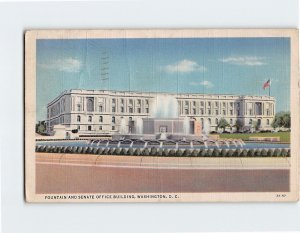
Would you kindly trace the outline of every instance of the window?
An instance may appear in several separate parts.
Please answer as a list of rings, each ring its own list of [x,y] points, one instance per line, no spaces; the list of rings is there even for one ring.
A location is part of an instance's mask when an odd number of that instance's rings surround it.
[[[270,125],[270,121],[271,120],[267,119],[267,125]]]
[[[141,108],[137,108],[137,113],[141,113]]]
[[[99,130],[102,130],[104,128],[101,126],[99,126]]]
[[[215,106],[218,107],[219,103],[218,105],[218,102],[215,102]]]
[[[253,123],[252,119],[249,119],[249,125],[252,125],[252,121]]]
[[[230,102],[230,107],[233,107],[233,102]]]
[[[138,106],[139,105],[141,104],[141,100],[139,98],[137,101]]]
[[[211,110],[209,108],[208,113],[208,115],[211,115]]]
[[[238,109],[240,107],[240,103],[238,103],[236,105]]]
[[[211,124],[211,119],[209,117],[208,120],[209,124]]]
[[[112,130],[115,130],[115,126],[112,126]]]
[[[92,130],[92,126],[89,125],[88,127],[88,131],[91,131]]]
[[[102,124],[103,120],[103,116],[99,116],[99,122],[101,122]]]
[[[87,111],[89,112],[93,112],[94,110],[94,98],[93,97],[89,97],[88,99],[87,97]]]
[[[249,115],[252,116],[253,114],[253,110],[251,109],[249,109]]]
[[[267,114],[268,117],[270,114],[270,110],[268,108],[266,112]]]
[[[233,110],[230,110],[230,115],[233,115]]]
[[[99,112],[103,112],[103,106],[101,105],[99,105]]]
[[[204,105],[204,102],[202,101],[201,100],[200,104],[203,108]]]
[[[121,99],[121,104],[124,104],[124,99]]]
[[[129,121],[132,121],[132,117],[129,117]]]
[[[226,115],[226,110],[223,110],[223,115]]]
[[[193,101],[193,106],[196,106],[196,101]]]
[[[116,107],[114,105],[112,108],[112,112],[116,112]]]
[[[113,98],[112,100],[112,104],[115,104],[116,103],[116,99]]]
[[[131,104],[133,104],[133,100],[131,99],[129,99],[129,104],[133,105]]]
[[[185,109],[185,114],[188,114],[188,109]]]
[[[113,115],[112,119],[112,123],[115,123],[115,117]]]
[[[215,124],[218,124],[218,118],[215,119]]]
[[[232,126],[233,122],[233,119],[230,119],[230,123]]]
[[[200,111],[202,116],[203,114],[204,116],[204,110],[202,109]]]
[[[225,106],[226,108],[226,103],[225,102],[222,103],[224,108]]]
[[[237,110],[237,114],[239,117],[240,113],[240,110]]]
[[[78,114],[77,118],[77,122],[80,122],[81,120],[81,118]]]
[[[77,111],[81,111],[81,104],[77,104]]]
[[[208,106],[211,107],[211,102],[208,102]]]
[[[220,114],[219,113],[218,110],[215,110],[216,115]]]
[[[149,113],[149,108],[144,109],[146,110],[146,113]]]
[[[189,102],[187,101],[185,101],[185,105],[188,106],[189,104]]]
[[[204,119],[202,117],[201,120],[201,124],[203,128],[204,123]]]
[[[89,122],[92,122],[92,116],[89,116],[88,119]]]
[[[133,113],[133,108],[131,107],[129,107],[129,113]]]
[[[147,98],[145,101],[146,106],[147,105],[149,104],[149,100]]]
[[[124,107],[121,107],[121,111],[123,114],[124,110]]]
[[[194,116],[196,113],[196,109],[194,107],[193,112]]]

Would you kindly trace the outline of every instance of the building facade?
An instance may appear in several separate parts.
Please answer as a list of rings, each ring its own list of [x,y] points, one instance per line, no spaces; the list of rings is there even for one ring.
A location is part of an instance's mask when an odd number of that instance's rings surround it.
[[[188,117],[200,122],[202,126],[206,120],[209,123],[211,131],[216,131],[219,122],[223,117],[233,129],[236,124],[237,120],[242,123],[243,126],[251,128],[256,123],[261,130],[270,130],[275,114],[275,97],[265,96],[235,95],[191,94],[151,93],[98,90],[67,90],[62,93],[47,105],[47,133],[52,134],[54,125],[64,125],[67,132],[77,132],[82,135],[108,135],[120,132],[121,128],[125,126],[130,134],[132,122],[136,122],[138,118],[153,118],[161,110],[166,111],[166,108],[176,112],[176,117],[181,118]],[[173,99],[172,105],[161,104],[159,101],[164,101],[164,98],[157,98],[157,96],[162,96]],[[174,114],[170,114],[170,118],[174,118]],[[168,117],[167,113],[164,117]]]

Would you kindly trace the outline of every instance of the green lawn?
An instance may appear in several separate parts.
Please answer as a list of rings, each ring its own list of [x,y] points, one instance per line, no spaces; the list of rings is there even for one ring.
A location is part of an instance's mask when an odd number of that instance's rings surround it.
[[[290,132],[278,132],[276,133],[250,133],[244,134],[240,133],[226,134],[219,134],[220,138],[223,139],[230,139],[232,138],[237,139],[248,140],[250,136],[251,137],[259,136],[262,137],[280,137],[281,142],[289,143],[290,141]]]

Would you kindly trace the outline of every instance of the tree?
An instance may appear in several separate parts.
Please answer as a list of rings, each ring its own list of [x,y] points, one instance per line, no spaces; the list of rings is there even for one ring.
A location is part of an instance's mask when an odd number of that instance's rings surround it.
[[[36,125],[36,133],[43,134],[46,132],[46,122],[44,121],[39,121]]]
[[[291,121],[290,112],[280,112],[276,114],[274,119],[271,125],[274,129],[277,128],[281,127],[290,128],[291,126]]]
[[[255,130],[257,131],[260,127],[260,125],[258,121],[253,121],[252,125]]]
[[[244,125],[243,121],[241,119],[237,119],[234,125],[235,128],[236,126],[237,131],[241,131],[239,130],[242,129]]]
[[[224,132],[226,127],[230,126],[228,122],[225,120],[227,119],[221,118],[219,122],[218,123],[217,127],[223,129],[223,133]]]

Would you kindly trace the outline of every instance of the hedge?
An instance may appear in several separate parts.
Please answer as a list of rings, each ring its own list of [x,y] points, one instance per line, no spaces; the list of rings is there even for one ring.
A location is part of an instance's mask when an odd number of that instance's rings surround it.
[[[151,156],[174,157],[290,157],[290,149],[286,148],[286,149],[273,148],[267,149],[268,148],[260,149],[220,149],[215,148],[213,149],[176,149],[158,148],[154,147],[150,148],[101,148],[85,146],[86,147],[74,146],[50,146],[38,145],[34,148],[36,152],[47,153],[68,153],[87,154],[110,155],[116,155],[139,156]]]

